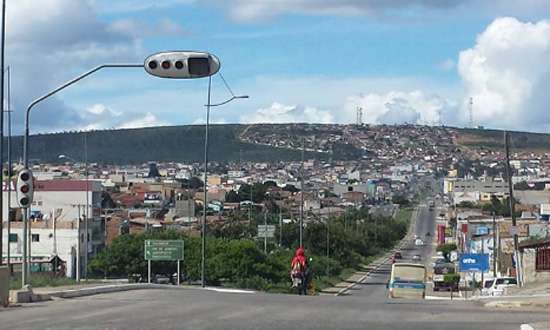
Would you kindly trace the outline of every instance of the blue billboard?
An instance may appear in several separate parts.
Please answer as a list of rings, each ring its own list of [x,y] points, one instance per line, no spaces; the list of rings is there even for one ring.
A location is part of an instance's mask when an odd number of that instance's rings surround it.
[[[489,270],[489,254],[475,254],[469,253],[471,254],[461,254],[459,258],[459,268],[461,272],[473,271],[477,272],[481,272],[481,271],[485,272]]]

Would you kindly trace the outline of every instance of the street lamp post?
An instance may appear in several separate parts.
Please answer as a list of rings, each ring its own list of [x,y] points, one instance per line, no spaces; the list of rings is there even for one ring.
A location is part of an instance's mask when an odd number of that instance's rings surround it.
[[[4,80],[5,44],[5,38],[6,16],[6,0],[2,0],[2,14],[1,39],[1,43],[0,84],[0,100],[1,104],[0,109],[1,116],[0,117],[0,182],[2,186],[2,191],[0,195],[0,266],[3,265],[3,223],[4,219],[3,214],[3,178],[4,160],[3,156],[4,134],[4,106],[5,108],[4,99]],[[8,251],[9,249],[9,236],[8,238]]]
[[[208,162],[209,140],[209,131],[210,111],[212,107],[216,107],[224,105],[236,99],[246,99],[250,97],[248,95],[232,96],[231,98],[223,102],[215,104],[211,104],[211,77],[210,75],[208,85],[208,91],[206,109],[205,139],[204,152],[204,184],[203,188],[204,192],[203,211],[203,216],[201,230],[201,286],[206,287],[205,271],[206,255],[206,231],[207,213],[208,203],[207,198]]]
[[[25,130],[23,144],[23,158],[24,168],[28,170],[30,112],[36,105],[68,87],[93,74],[105,68],[144,68],[147,73],[162,78],[185,79],[195,79],[199,78],[210,77],[218,72],[220,68],[220,63],[217,57],[206,52],[188,51],[174,51],[170,52],[163,52],[154,54],[146,58],[144,63],[134,64],[106,64],[100,65],[84,73],[61,85],[44,95],[36,99],[30,103],[26,110],[25,121]],[[22,282],[22,286],[26,285],[27,273],[27,236],[23,235]],[[29,210],[27,207],[23,212],[23,233],[27,232],[27,228],[29,216]],[[208,110],[212,106],[209,100]],[[209,82],[209,96],[211,86]],[[0,225],[0,234],[1,232],[1,223]]]

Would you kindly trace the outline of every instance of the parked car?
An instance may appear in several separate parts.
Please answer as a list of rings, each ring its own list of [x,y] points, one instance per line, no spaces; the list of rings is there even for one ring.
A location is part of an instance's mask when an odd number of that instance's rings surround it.
[[[412,261],[418,262],[422,260],[422,257],[419,255],[415,255],[412,257]]]
[[[496,277],[498,278],[487,279],[484,281],[483,286],[481,293],[482,295],[491,296],[499,296],[503,294],[506,287],[516,286],[517,282],[516,278],[512,277]]]
[[[163,274],[154,274],[151,280],[152,283],[161,284],[171,284],[172,280],[171,279],[171,275]]]
[[[424,242],[420,239],[417,238],[415,241],[415,244],[416,246],[420,246],[424,245]]]

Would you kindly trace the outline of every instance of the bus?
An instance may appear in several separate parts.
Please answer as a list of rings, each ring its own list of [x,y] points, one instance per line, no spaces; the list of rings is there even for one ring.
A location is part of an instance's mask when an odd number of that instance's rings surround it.
[[[388,282],[389,298],[425,299],[426,267],[421,264],[403,263],[393,263],[389,284]]]

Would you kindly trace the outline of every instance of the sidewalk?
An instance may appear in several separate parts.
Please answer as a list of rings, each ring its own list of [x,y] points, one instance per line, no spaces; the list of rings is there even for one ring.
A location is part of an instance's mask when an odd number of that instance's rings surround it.
[[[530,297],[501,297],[502,299],[493,300],[483,303],[483,306],[489,308],[519,309],[546,309],[550,308],[550,295],[546,296]]]
[[[411,219],[408,231],[405,237],[391,250],[383,254],[383,255],[367,265],[362,266],[363,270],[356,272],[344,281],[337,284],[334,287],[326,288],[320,291],[320,295],[333,295],[337,296],[341,295],[345,295],[347,291],[351,289],[356,285],[364,281],[364,280],[371,272],[375,271],[389,260],[395,251],[400,250],[403,248],[407,241],[412,240],[414,230],[417,218],[417,209],[416,207],[411,215]]]

